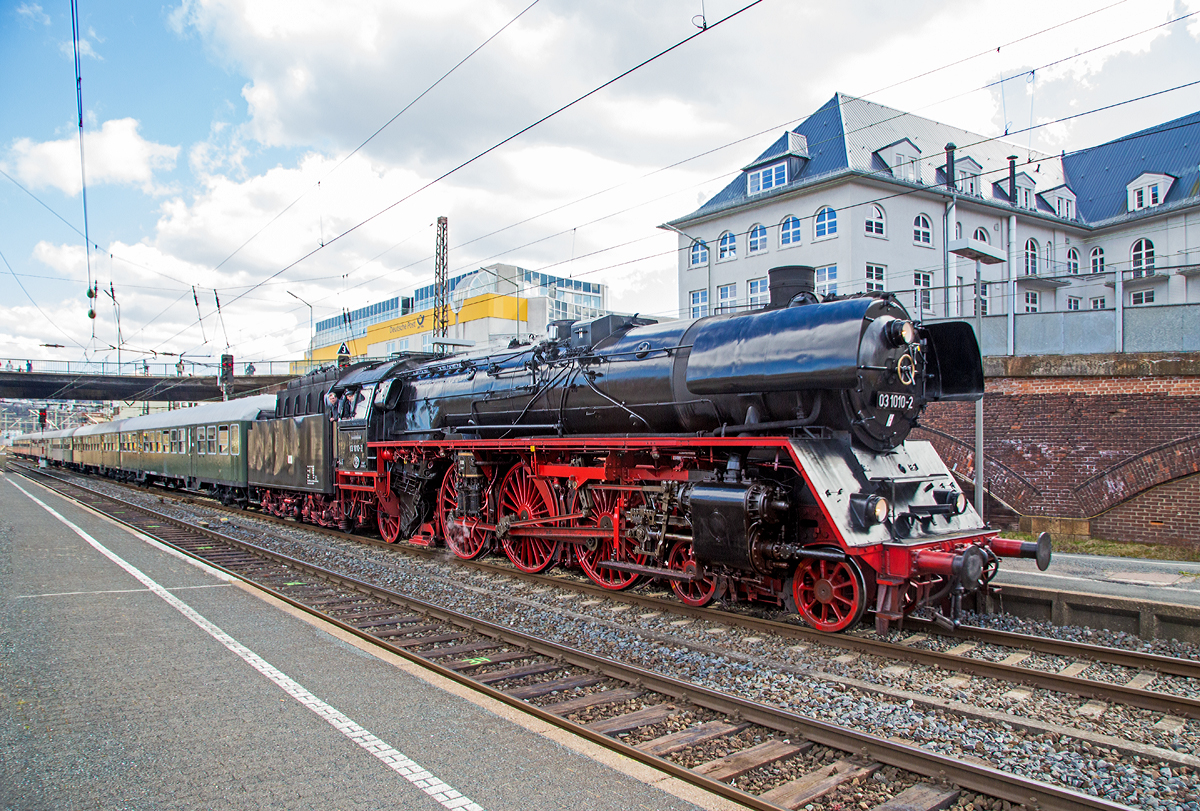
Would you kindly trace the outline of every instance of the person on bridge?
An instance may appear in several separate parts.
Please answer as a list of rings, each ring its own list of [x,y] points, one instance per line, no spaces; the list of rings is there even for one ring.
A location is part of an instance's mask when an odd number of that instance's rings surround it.
[[[181,359],[177,361],[176,366],[177,376],[183,377],[185,367],[184,363]]]
[[[27,359],[26,364],[26,372],[31,373],[32,371],[32,361]]]
[[[7,371],[14,371],[14,367],[11,360],[8,360],[6,364],[5,369]]]

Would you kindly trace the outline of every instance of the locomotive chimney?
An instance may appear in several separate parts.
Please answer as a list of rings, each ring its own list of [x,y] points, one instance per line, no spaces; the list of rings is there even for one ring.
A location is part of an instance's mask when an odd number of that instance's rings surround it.
[[[787,307],[793,298],[802,293],[815,293],[815,269],[811,266],[800,266],[794,265],[771,268],[768,272],[770,301],[769,309],[778,309]]]

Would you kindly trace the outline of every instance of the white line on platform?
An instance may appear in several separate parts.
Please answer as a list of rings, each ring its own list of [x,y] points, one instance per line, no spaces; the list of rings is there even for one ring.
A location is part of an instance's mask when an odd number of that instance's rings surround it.
[[[106,594],[141,593],[147,593],[149,589],[124,589],[118,590],[79,591],[71,592],[18,595],[13,599],[47,598],[52,597],[97,595]],[[171,592],[185,590],[219,588],[227,588],[231,585],[225,582],[218,584],[212,584],[176,587],[168,587],[167,590]]]
[[[95,549],[120,567],[214,638],[344,735],[446,808],[461,811],[485,811],[480,806],[458,792],[399,751],[387,744],[334,708],[321,700],[215,625],[141,571],[112,552],[82,529],[10,479],[11,484],[73,531]]]

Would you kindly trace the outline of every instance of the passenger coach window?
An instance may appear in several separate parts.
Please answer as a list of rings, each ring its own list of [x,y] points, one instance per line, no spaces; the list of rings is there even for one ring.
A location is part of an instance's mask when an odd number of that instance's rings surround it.
[[[221,425],[218,430],[218,452],[222,455],[229,455],[229,427],[226,425]]]
[[[229,446],[231,455],[236,456],[240,454],[240,426],[235,424],[230,426]]]
[[[207,443],[208,453],[214,456],[217,452],[217,431],[216,426],[207,426]]]
[[[206,435],[204,426],[197,429],[197,453],[201,455],[206,454]]]

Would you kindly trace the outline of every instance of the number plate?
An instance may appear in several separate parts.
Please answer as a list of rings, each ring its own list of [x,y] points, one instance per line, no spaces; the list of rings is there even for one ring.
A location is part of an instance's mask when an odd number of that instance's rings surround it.
[[[911,410],[914,405],[914,399],[912,395],[882,391],[876,393],[876,408],[897,411],[904,411]]]

